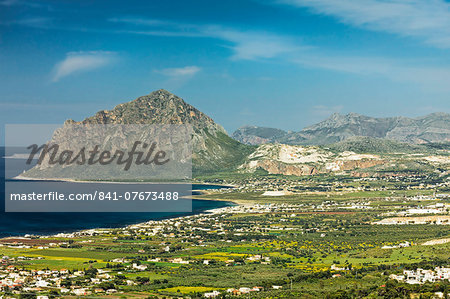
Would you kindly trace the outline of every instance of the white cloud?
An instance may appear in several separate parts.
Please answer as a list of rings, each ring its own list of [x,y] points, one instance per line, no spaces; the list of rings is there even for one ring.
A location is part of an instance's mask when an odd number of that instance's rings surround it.
[[[280,58],[286,61],[296,63],[304,67],[329,70],[366,76],[382,76],[392,81],[413,83],[426,88],[449,91],[450,87],[450,70],[444,66],[429,66],[431,61],[426,61],[422,64],[418,60],[394,59],[376,57],[338,56],[332,53],[320,54],[318,48],[304,45],[292,36],[286,36],[260,31],[240,31],[235,29],[212,25],[195,25],[162,20],[135,18],[117,18],[113,21],[133,25],[133,30],[126,33],[154,35],[215,38],[230,44],[226,46],[233,50],[232,59],[251,60]],[[382,25],[382,21],[399,23],[397,27],[407,26],[396,21],[396,17],[402,18],[406,23],[409,19],[409,28],[427,27],[424,17],[421,21],[415,20],[399,8],[405,6],[414,11],[416,0],[393,0],[389,2],[378,0],[362,0],[358,1],[342,0],[281,0],[300,6],[314,7],[322,12],[335,10],[348,12],[348,22],[352,21],[362,25],[367,23],[389,27],[389,25]],[[442,3],[437,0],[431,0],[429,5]],[[383,9],[391,8],[394,10],[383,13]],[[433,21],[430,26],[437,23]],[[135,32],[137,26],[140,30]]]
[[[243,31],[215,25],[197,25],[185,23],[153,19],[127,17],[125,18],[115,18],[108,20],[117,23],[122,23],[135,26],[131,29],[127,30],[121,29],[118,33],[124,33],[148,35],[161,36],[178,37],[176,36],[211,38],[218,39],[227,42],[224,46],[230,48],[234,53],[231,59],[236,59],[249,60],[274,58],[287,53],[293,52],[302,48],[289,37],[282,36],[261,31]]]
[[[417,66],[413,66],[407,61],[395,60],[382,58],[370,57],[349,57],[343,56],[321,55],[316,54],[310,55],[305,53],[302,57],[295,58],[294,62],[304,67],[308,67],[318,69],[323,69],[359,75],[374,76],[384,76],[392,81],[413,83],[422,87],[434,90],[450,91],[450,69],[443,66],[421,66],[420,62],[416,61]]]
[[[235,60],[281,59],[286,62],[291,62],[306,67],[317,69],[323,69],[365,76],[382,76],[392,81],[412,83],[426,88],[443,91],[450,91],[450,69],[444,65],[438,65],[428,58],[422,62],[418,59],[413,60],[363,56],[338,56],[332,53],[320,53],[320,49],[303,45],[297,37],[280,35],[263,31],[241,30],[214,25],[197,25],[167,20],[128,17],[111,19],[107,21],[121,24],[119,31],[111,31],[117,33],[163,36],[171,37],[176,36],[203,38],[212,38],[222,41],[224,47],[230,48],[233,52],[231,58]],[[425,17],[415,21],[409,17],[397,7],[409,7],[411,11],[416,11],[418,0],[393,0],[389,2],[380,0],[362,0],[358,1],[340,0],[281,0],[295,5],[312,7],[322,13],[342,15],[346,12],[346,22],[353,22],[362,25],[379,26],[387,29],[398,30],[403,26],[410,29],[427,28],[433,28],[438,22],[431,20],[427,22]],[[107,65],[114,60],[114,53],[106,52],[79,52],[68,54],[66,58],[55,67],[53,81],[57,81],[75,72],[87,71]],[[189,80],[202,69],[197,66],[186,66],[178,68],[168,68],[155,71],[169,78],[171,84],[180,84]],[[444,5],[441,0],[429,0],[429,6]],[[396,17],[404,20],[406,24],[395,21]],[[393,26],[383,25],[383,20],[388,23],[393,22]],[[388,8],[394,9],[383,14],[382,10]],[[361,5],[362,1],[367,7]]]
[[[203,32],[210,37],[222,39],[233,44],[230,48],[233,50],[234,54],[232,58],[237,60],[238,59],[246,60],[263,59],[275,58],[283,54],[291,53],[303,48],[298,45],[290,38],[265,32],[251,31],[238,31],[233,29],[229,29],[216,26],[211,26],[203,29]]]
[[[194,66],[185,66],[187,67],[173,68],[168,68],[160,70],[156,70],[156,72],[160,73],[166,76],[175,78],[178,77],[189,77],[193,76],[198,73],[201,69],[200,67]]]
[[[54,73],[52,80],[54,83],[65,77],[75,73],[84,72],[100,68],[108,65],[112,63],[116,60],[116,55],[114,52],[96,51],[92,51],[88,52],[71,52],[67,53],[66,58],[55,66]]]
[[[276,3],[282,3],[300,7],[310,8],[314,11],[321,14],[333,16],[337,18],[344,23],[368,29],[387,32],[404,36],[409,36],[419,38],[429,44],[439,47],[450,48],[450,3],[443,0],[331,0],[280,0]]]

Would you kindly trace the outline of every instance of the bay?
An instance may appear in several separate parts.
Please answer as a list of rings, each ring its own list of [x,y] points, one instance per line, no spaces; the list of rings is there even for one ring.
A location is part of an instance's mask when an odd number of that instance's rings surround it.
[[[209,210],[228,206],[233,204],[228,202],[222,201],[192,200],[192,212],[187,213],[177,212],[161,212],[129,213],[125,212],[117,213],[112,212],[106,213],[4,213],[5,189],[4,190],[5,177],[5,164],[3,148],[0,148],[0,167],[1,171],[0,184],[0,237],[13,236],[22,236],[27,234],[46,235],[95,228],[112,228],[123,227],[127,225],[139,223],[151,220],[157,220],[196,214]],[[193,195],[202,190],[223,188],[223,186],[215,185],[192,184]]]

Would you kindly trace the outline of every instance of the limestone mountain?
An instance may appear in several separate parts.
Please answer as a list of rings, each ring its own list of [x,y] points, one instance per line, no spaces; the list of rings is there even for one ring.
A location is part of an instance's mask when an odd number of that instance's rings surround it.
[[[346,115],[334,114],[329,118],[315,125],[306,128],[298,132],[285,132],[269,128],[253,127],[240,128],[233,136],[239,140],[245,143],[262,141],[258,147],[239,168],[242,172],[254,172],[262,170],[272,174],[278,174],[302,176],[328,173],[358,176],[399,174],[403,172],[408,173],[434,172],[443,174],[448,173],[450,162],[449,156],[450,124],[450,114],[437,113],[417,118],[394,117],[388,118],[375,118],[351,113]]]
[[[292,145],[272,143],[259,145],[255,151],[249,155],[245,162],[238,167],[240,171],[246,173],[257,173],[261,171],[273,174],[304,176],[322,174],[362,176],[382,176],[431,173],[442,176],[450,174],[450,151],[448,146],[436,147],[427,145],[414,145],[382,139],[363,137],[354,137],[341,142],[325,146],[301,145]]]
[[[241,142],[248,143],[250,139],[254,143],[260,139],[260,144],[270,142],[289,144],[317,145],[330,144],[343,141],[350,138],[359,136],[390,140],[414,144],[439,143],[450,141],[450,114],[444,113],[435,113],[416,118],[398,117],[376,118],[353,113],[344,115],[335,113],[326,120],[305,128],[298,132],[272,134],[268,136],[267,132],[277,132],[276,129],[254,127],[250,130],[244,130],[240,129],[232,135]]]
[[[306,146],[279,144],[263,144],[258,147],[239,168],[242,172],[254,172],[258,170],[264,170],[271,174],[293,175],[297,176],[314,175],[324,173],[341,173],[347,171],[353,171],[356,169],[364,169],[387,163],[380,155],[366,154],[359,154],[350,151],[340,152],[335,152],[328,149],[317,146]]]
[[[156,131],[152,133],[150,128],[138,133],[136,131],[124,132],[120,125],[125,124],[136,125],[165,125],[171,124],[175,125],[190,124],[192,128],[191,138],[186,139],[192,141],[192,170],[194,175],[211,172],[218,172],[236,169],[254,149],[250,146],[241,143],[229,137],[223,127],[217,124],[208,116],[187,103],[179,97],[165,90],[161,89],[131,101],[118,105],[111,110],[103,110],[90,117],[78,122],[70,119],[66,121],[64,127],[55,131],[51,141],[58,144],[63,144],[68,148],[74,148],[81,139],[77,127],[72,125],[80,124],[101,125],[105,124],[112,125],[114,129],[105,134],[95,132],[95,135],[107,136],[103,144],[109,144],[113,148],[125,144],[134,138],[151,138],[152,134],[158,134]],[[48,163],[27,171],[23,176],[53,178],[81,178],[87,175],[84,171],[76,170],[72,167],[50,167]],[[180,143],[180,148],[184,148],[189,141],[179,141],[185,139],[185,135],[176,136],[167,131],[164,136],[170,136],[170,143]],[[95,177],[98,172],[91,166],[85,172],[94,172],[90,177]],[[136,136],[132,134],[141,134]]]
[[[105,124],[188,124],[192,125],[194,131],[192,139],[193,155],[192,159],[193,163],[193,172],[197,173],[231,169],[240,164],[243,159],[252,151],[251,147],[240,143],[228,136],[223,127],[213,121],[213,119],[187,103],[181,98],[163,89],[160,89],[149,94],[138,98],[132,101],[117,105],[111,110],[102,110],[78,123]],[[67,123],[77,123],[72,120],[68,120]]]
[[[208,116],[192,106],[188,104],[181,98],[163,89],[161,89],[144,96],[139,97],[132,101],[120,104],[115,107],[111,110],[103,110],[98,112],[93,116],[87,118],[80,122],[74,122],[72,119],[67,122],[90,124],[187,124],[191,124],[196,129],[208,129],[212,132],[221,132],[227,134],[221,126],[217,124]]]

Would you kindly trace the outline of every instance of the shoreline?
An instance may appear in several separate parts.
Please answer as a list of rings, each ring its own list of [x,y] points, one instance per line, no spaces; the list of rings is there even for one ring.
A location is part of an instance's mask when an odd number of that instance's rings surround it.
[[[153,221],[163,221],[169,219],[173,219],[196,216],[199,215],[213,214],[220,210],[232,206],[243,205],[237,201],[216,199],[200,198],[204,194],[209,194],[208,189],[201,189],[195,190],[191,187],[191,192],[197,192],[198,194],[192,196],[192,200],[208,202],[207,201],[221,202],[225,203],[221,207],[209,208],[207,207],[203,210],[187,212],[180,215],[175,214],[157,217],[156,219],[148,219],[144,221],[140,220],[136,223],[112,225],[109,227],[96,226],[92,228],[76,228],[64,230],[57,232],[47,232],[32,233],[26,232],[15,234],[13,231],[11,235],[0,237],[0,240],[10,238],[23,237],[27,235],[34,237],[42,238],[51,237],[60,234],[72,234],[81,233],[85,231],[113,229],[121,229],[135,225],[141,225]],[[169,183],[155,182],[124,182],[102,181],[81,181],[66,179],[52,179],[48,178],[40,179],[27,177],[19,175],[19,176],[14,177],[14,179],[26,181],[46,181],[95,184],[175,184],[186,184],[204,186],[212,186],[219,187],[216,189],[225,188],[234,188],[234,186],[220,184],[204,183],[199,182],[191,183],[186,182],[182,183],[168,182]],[[165,212],[157,212],[161,214]]]
[[[123,226],[119,226],[114,228],[104,228],[100,227],[96,228],[80,230],[77,230],[71,233],[79,233],[91,231],[95,231],[99,230],[122,229],[129,228],[134,226],[139,227],[150,223],[151,222],[159,222],[167,220],[171,220],[182,219],[199,216],[204,215],[215,214],[220,210],[225,209],[229,207],[239,205],[235,203],[230,201],[216,200],[217,201],[225,202],[231,204],[222,207],[218,207],[201,211],[197,213],[192,212],[188,212],[183,215],[172,217],[173,216],[162,217],[158,219],[145,221],[146,222],[140,222]],[[49,237],[54,237],[60,234],[66,234],[64,233],[58,233],[53,235],[43,236],[38,236],[46,238]],[[202,201],[208,201],[205,199],[195,199]]]
[[[200,183],[194,182],[170,182],[135,181],[106,181],[84,180],[67,179],[61,178],[35,178],[19,175],[12,178],[16,180],[29,181],[46,181],[59,182],[82,183],[94,183],[117,184],[178,184],[197,185],[216,186],[220,186],[226,188],[235,188],[236,186],[231,185],[227,185],[216,183],[204,183],[198,182]]]
[[[66,231],[48,234],[41,233],[37,234],[31,233],[24,233],[20,235],[12,235],[8,236],[0,237],[0,241],[1,240],[12,238],[23,238],[30,239],[34,237],[41,238],[54,238],[59,236],[57,235],[72,234],[79,234],[85,232],[118,229],[123,229],[134,226],[139,226],[147,224],[151,222],[156,222],[175,219],[183,219],[185,218],[203,215],[214,214],[218,212],[219,210],[238,205],[240,205],[233,201],[225,200],[212,200],[196,198],[192,198],[193,200],[202,201],[215,201],[224,202],[225,206],[207,209],[196,212],[195,211],[187,212],[181,215],[175,215],[163,216],[157,219],[138,222],[133,224],[119,225],[116,227],[112,227],[108,228],[104,227],[100,227],[81,229],[75,229],[72,231]],[[31,237],[24,237],[28,235]]]
[[[115,229],[117,229],[126,228],[134,226],[138,226],[147,224],[151,222],[158,222],[168,220],[172,220],[181,219],[199,216],[204,215],[216,214],[220,210],[225,209],[229,207],[239,206],[239,204],[237,204],[231,201],[217,200],[213,200],[215,201],[219,201],[231,204],[222,207],[218,207],[201,211],[202,212],[187,215],[183,215],[176,217],[166,217],[159,219],[155,220],[151,220],[134,224],[128,225],[124,227],[119,227]],[[195,199],[198,200],[208,201],[209,200],[203,199]]]

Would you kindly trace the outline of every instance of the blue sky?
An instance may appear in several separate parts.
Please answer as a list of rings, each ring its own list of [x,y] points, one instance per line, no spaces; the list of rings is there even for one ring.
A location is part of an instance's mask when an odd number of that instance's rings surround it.
[[[379,117],[400,115],[413,117],[435,112],[450,112],[450,3],[440,0],[354,0],[194,1],[48,1],[0,0],[0,123],[60,123],[69,118],[78,120],[161,88],[171,91],[213,118],[230,132],[240,126],[248,124],[298,130],[327,117],[334,112],[346,113],[353,112]]]

